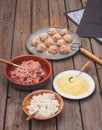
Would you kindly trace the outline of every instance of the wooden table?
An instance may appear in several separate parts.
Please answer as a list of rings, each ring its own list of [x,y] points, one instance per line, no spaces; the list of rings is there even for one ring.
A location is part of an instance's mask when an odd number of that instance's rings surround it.
[[[102,130],[102,97],[100,93],[102,88],[102,67],[79,52],[72,57],[62,60],[55,61],[51,61],[53,68],[53,73],[50,78],[49,82],[45,85],[44,89],[52,89],[52,83],[55,76],[59,73],[65,70],[75,69],[79,70],[84,63],[88,60],[92,62],[88,69],[87,73],[93,77],[95,81],[96,89],[94,93],[90,97],[83,100],[78,100],[74,101],[66,99],[64,99],[64,108],[62,112],[55,118],[49,120],[43,121],[32,120],[30,121],[26,121],[26,116],[22,110],[21,104],[23,99],[29,92],[18,91],[10,86],[4,75],[4,70],[3,72],[4,64],[0,62],[0,130]],[[69,30],[76,32],[77,26],[72,22],[64,16],[64,12],[79,9],[85,6],[85,0],[27,0],[0,0],[0,57],[2,58],[9,59],[18,55],[27,54],[28,52],[25,47],[25,42],[29,34],[34,31],[45,27],[51,26],[55,27],[56,26],[64,28],[64,27],[68,27]],[[92,53],[101,58],[102,54],[102,45],[93,39],[81,38],[82,44],[83,47]]]

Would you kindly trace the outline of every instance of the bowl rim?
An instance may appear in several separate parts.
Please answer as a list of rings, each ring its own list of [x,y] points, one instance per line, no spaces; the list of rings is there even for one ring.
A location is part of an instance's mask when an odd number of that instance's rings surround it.
[[[57,98],[58,102],[61,102],[59,106],[60,108],[57,112],[49,117],[45,118],[47,117],[44,118],[44,117],[39,118],[39,117],[34,116],[33,119],[41,120],[45,120],[53,118],[59,114],[62,110],[64,106],[64,102],[61,96],[56,92],[52,90],[46,89],[39,89],[41,90],[37,90],[32,92],[25,96],[22,102],[22,109],[24,113],[28,116],[31,115],[27,112],[29,111],[26,109],[27,104],[25,107],[25,102],[26,104],[27,100],[32,99],[30,98],[34,95],[38,95],[44,93],[48,93],[55,94],[55,97],[57,97],[56,100]],[[28,102],[29,102],[29,101],[28,100]]]
[[[22,57],[34,57],[39,58],[46,62],[48,64],[50,72],[49,70],[49,72],[47,76],[38,83],[34,84],[27,84],[29,85],[19,84],[17,83],[12,80],[11,79],[7,74],[6,72],[8,65],[6,64],[4,68],[4,72],[6,76],[7,79],[11,82],[17,85],[19,85],[25,87],[31,86],[35,85],[33,86],[38,85],[42,83],[47,80],[50,76],[52,72],[52,67],[50,62],[46,59],[40,56],[31,54],[24,54],[22,55],[16,56],[10,59],[10,61],[12,61],[18,58],[18,59]]]

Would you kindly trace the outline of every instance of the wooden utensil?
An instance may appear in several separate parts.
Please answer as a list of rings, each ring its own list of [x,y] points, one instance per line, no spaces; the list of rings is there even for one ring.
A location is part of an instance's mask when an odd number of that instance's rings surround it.
[[[69,79],[70,82],[74,77],[78,77],[87,67],[90,63],[88,60],[82,67],[79,73],[80,74],[74,75],[76,76],[71,76]]]
[[[30,115],[26,118],[27,121],[32,119],[34,116],[38,111],[36,111],[36,112]]]
[[[93,54],[89,52],[89,51],[85,49],[80,46],[79,45],[78,43],[74,43],[71,45],[71,49],[74,50],[80,50],[80,52],[84,54],[84,55],[88,57],[99,64],[102,65],[102,60]]]
[[[85,49],[84,48],[80,48],[81,53],[82,53],[87,56],[91,59],[93,60],[101,65],[102,65],[102,60],[100,59],[96,56],[91,53]]]
[[[0,58],[0,62],[4,63],[15,66],[16,67],[23,68],[21,69],[26,69],[26,67],[21,66],[14,63],[10,61],[3,59]]]

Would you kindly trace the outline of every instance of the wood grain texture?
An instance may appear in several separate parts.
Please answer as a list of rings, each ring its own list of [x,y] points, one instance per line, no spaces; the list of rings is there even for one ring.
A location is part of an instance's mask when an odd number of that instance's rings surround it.
[[[72,102],[68,100],[64,100],[64,109],[61,114],[57,117],[57,126],[58,130],[69,130],[67,129],[74,130],[82,130],[82,126],[81,122],[80,111],[79,104],[76,100],[76,102]],[[50,7],[49,5],[50,11],[50,22],[51,26],[56,26],[64,28],[64,27],[67,28],[68,26],[67,22],[64,15],[62,14],[66,11],[65,4],[67,8],[68,5],[69,7],[69,3],[63,3],[65,2],[61,0],[57,1],[54,1],[54,0],[49,3]],[[58,61],[54,61],[53,63],[54,77],[59,73],[63,71],[73,69],[73,62],[71,57],[63,60]],[[67,122],[64,121],[67,120]]]
[[[48,0],[42,1],[44,0],[40,0],[38,1],[32,1],[32,18],[31,31],[33,32],[42,28],[50,26],[49,25],[49,15],[48,4]]]
[[[47,84],[42,89],[53,89],[53,80],[56,75],[63,71],[68,70],[72,70],[74,69],[79,70],[86,61],[90,61],[92,63],[86,68],[85,72],[92,76],[95,82],[96,88],[95,92],[89,97],[83,100],[75,101],[69,100],[63,98],[64,102],[64,108],[62,112],[58,116],[54,118],[49,120],[41,121],[36,120],[26,121],[26,116],[22,110],[22,106],[21,106],[23,98],[30,92],[19,91],[11,87],[4,76],[4,70],[3,72],[4,64],[0,62],[0,130],[102,130],[102,93],[100,94],[102,90],[102,67],[84,55],[79,51],[78,53],[71,57],[61,60],[50,61],[52,65],[53,72]],[[68,28],[71,32],[76,32],[77,27],[72,21],[65,17],[64,12],[76,10],[86,6],[86,0],[12,0],[0,0],[0,58],[9,59],[16,56],[28,53],[26,49],[25,44],[27,37],[33,32],[40,29],[48,26],[53,27]],[[81,37],[82,47],[89,51],[97,56],[102,59],[102,45],[98,42],[93,39],[85,38]]]
[[[83,117],[83,120],[85,129],[90,129],[97,130],[95,129],[101,130],[102,128],[101,124],[102,122],[102,112],[101,114],[102,109],[102,105],[101,103],[102,97],[100,93],[100,85],[101,85],[102,87],[102,82],[100,81],[100,83],[99,85],[98,80],[100,80],[102,80],[99,78],[102,78],[101,76],[102,68],[101,70],[101,65],[97,64],[96,67],[97,65],[97,70],[95,66],[96,62],[94,65],[93,62],[94,61],[91,61],[91,65],[88,71],[87,72],[92,76],[95,81],[96,89],[94,94],[92,94],[94,95],[89,98],[91,99],[86,99],[84,103],[84,101],[82,101],[81,105]],[[97,41],[91,40],[92,52],[93,53],[97,56],[100,56],[101,52],[100,49],[102,49],[100,46],[102,45],[97,45],[100,43],[95,42]],[[100,111],[100,114],[97,113],[97,111]],[[88,116],[89,114],[89,118]]]
[[[80,109],[82,117],[83,127],[83,129],[87,130],[89,129],[96,130],[96,129],[100,130],[102,129],[101,122],[102,124],[102,120],[101,116],[102,118],[101,112],[99,116],[99,114],[97,114],[97,110],[102,111],[101,108],[102,110],[101,102],[100,89],[99,87],[97,74],[94,62],[79,52],[74,58],[75,69],[80,69],[82,65],[83,64],[87,61],[90,60],[91,64],[86,71],[86,73],[87,73],[92,76],[95,81],[96,87],[95,93],[89,98],[85,99],[87,100],[80,101],[80,108],[82,109]],[[97,56],[100,56],[101,52],[99,49],[99,48],[101,49],[100,45],[96,45],[95,42],[94,44],[92,39],[91,41],[87,38],[81,38],[82,43],[82,47],[86,49],[92,53],[96,54],[94,55],[100,54]],[[77,28],[75,28],[75,26],[71,21],[69,24],[69,25],[72,31],[73,30],[75,33]],[[72,9],[71,5],[70,8]],[[80,8],[82,7],[77,7]],[[101,70],[100,71],[101,73]]]
[[[82,0],[83,9],[85,6],[86,8],[87,1],[89,0]]]
[[[7,0],[0,0],[0,56],[1,58],[10,59],[11,51],[12,43],[13,33],[14,19],[15,11],[15,7],[16,3],[15,0],[11,2],[11,0],[5,1]],[[7,91],[8,83],[4,75],[4,64],[2,63],[0,63],[0,106],[3,106],[1,107],[0,108],[0,129],[3,130],[5,123],[5,116],[7,95]]]
[[[16,6],[16,10],[14,28],[14,33],[12,49],[12,57],[14,57],[18,55],[26,54],[27,52],[25,47],[25,43],[26,39],[30,32],[30,1],[26,0],[17,0]],[[22,101],[24,97],[27,93],[26,92],[24,93],[17,90],[13,88],[9,85],[8,93],[7,106],[6,113],[5,126],[5,130],[18,130],[16,129],[23,130],[21,129],[28,130],[29,128],[29,122],[26,122],[26,117],[22,110]]]
[[[43,0],[45,1],[41,0],[35,0],[37,1],[33,1],[32,4],[32,20],[31,31],[33,32],[40,29],[45,27],[49,27],[49,13],[48,4],[48,0]],[[31,129],[38,130],[38,129],[41,130],[50,130],[48,129],[52,130],[56,130],[56,122],[55,118],[52,119],[48,121],[50,122],[46,121],[48,120],[42,121],[33,120],[31,123]],[[48,83],[42,88],[47,89],[51,89],[52,87],[52,75],[50,78],[50,82],[49,80]]]
[[[93,51],[94,54],[101,59],[102,59],[102,45],[93,39],[91,39],[91,40]],[[96,75],[99,81],[101,90],[100,91],[102,90],[102,79],[101,81],[102,77],[102,65],[100,65],[96,63],[95,62],[96,66],[97,75]]]
[[[23,54],[27,53],[25,46],[25,43],[28,36],[30,32],[30,1],[26,0],[26,1],[19,0],[17,1],[16,10],[15,21],[14,32],[13,45],[12,49],[13,49],[12,53],[12,57]]]

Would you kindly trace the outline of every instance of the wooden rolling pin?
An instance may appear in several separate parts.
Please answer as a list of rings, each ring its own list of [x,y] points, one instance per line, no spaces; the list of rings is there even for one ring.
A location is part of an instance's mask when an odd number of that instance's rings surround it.
[[[96,56],[91,53],[85,49],[84,48],[80,48],[80,51],[85,55],[88,57],[101,65],[102,65],[102,60],[100,59]]]

